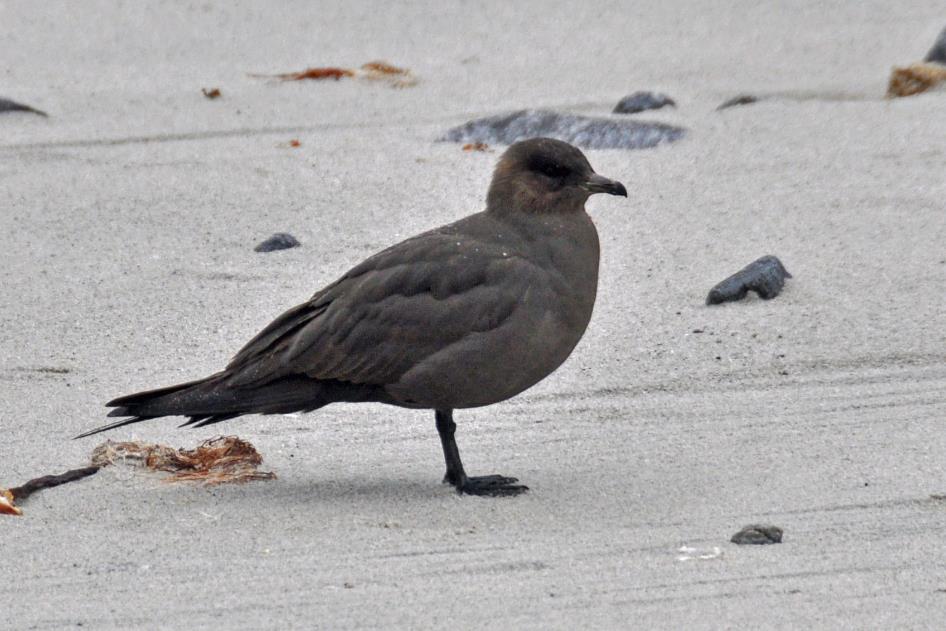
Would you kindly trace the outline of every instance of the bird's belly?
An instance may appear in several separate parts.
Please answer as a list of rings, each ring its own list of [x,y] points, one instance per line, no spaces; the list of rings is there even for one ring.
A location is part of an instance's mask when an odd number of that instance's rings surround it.
[[[407,372],[397,383],[388,385],[385,390],[404,406],[445,409],[479,407],[508,399],[536,384],[550,374],[566,360],[582,336],[590,319],[594,298],[593,294],[562,301],[558,295],[557,308],[540,311],[523,307],[521,317],[513,317],[496,329],[471,333],[463,339],[428,358]]]

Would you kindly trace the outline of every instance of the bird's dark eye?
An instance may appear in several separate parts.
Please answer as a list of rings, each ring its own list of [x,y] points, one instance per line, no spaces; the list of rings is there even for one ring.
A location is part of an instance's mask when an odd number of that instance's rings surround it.
[[[555,161],[540,157],[532,161],[529,168],[534,171],[542,174],[548,177],[557,179],[566,177],[570,172],[569,168]]]

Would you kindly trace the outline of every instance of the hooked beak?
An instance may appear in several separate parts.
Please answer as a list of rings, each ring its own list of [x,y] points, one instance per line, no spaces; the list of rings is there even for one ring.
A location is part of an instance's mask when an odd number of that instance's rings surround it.
[[[591,194],[600,193],[606,193],[612,195],[618,195],[627,197],[627,191],[623,184],[617,181],[609,179],[595,173],[590,176],[582,187]]]

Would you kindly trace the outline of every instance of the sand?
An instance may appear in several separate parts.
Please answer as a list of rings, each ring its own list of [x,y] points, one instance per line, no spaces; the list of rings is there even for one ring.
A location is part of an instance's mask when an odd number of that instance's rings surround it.
[[[0,518],[4,629],[522,628],[940,628],[946,615],[946,502],[930,497],[946,492],[946,122],[943,93],[884,101],[889,68],[921,59],[944,24],[941,3],[690,3],[671,1],[651,5],[511,3],[342,4],[270,3],[3,3],[0,14],[6,65],[0,93],[51,115],[0,114],[0,428],[0,486],[84,464],[98,441],[70,438],[102,422],[106,399],[215,372],[258,329],[369,254],[405,236],[480,209],[497,152],[467,152],[433,138],[468,119],[531,106],[605,116],[622,96],[641,89],[665,92],[679,107],[635,115],[689,128],[686,139],[648,151],[588,151],[598,172],[624,181],[632,196],[590,201],[604,247],[598,303],[589,331],[567,364],[540,385],[505,404],[457,413],[458,439],[468,472],[515,474],[533,490],[509,500],[459,497],[440,483],[443,465],[432,413],[340,404],[303,417],[247,417],[202,430],[179,430],[169,418],[113,432],[109,437],[191,447],[216,433],[236,434],[256,445],[279,480],[208,489],[164,483],[121,467],[30,498],[21,517]],[[705,307],[705,293],[717,282],[763,254],[777,254],[794,276],[777,299]],[[410,67],[421,83],[401,90],[355,81],[277,85],[246,76],[323,65],[357,66],[375,58]],[[729,536],[753,521],[784,528],[780,545],[735,546]],[[252,248],[273,232],[291,232],[303,247],[262,255]],[[717,113],[716,105],[743,92],[774,98]],[[223,97],[208,101],[200,89],[217,87]]]

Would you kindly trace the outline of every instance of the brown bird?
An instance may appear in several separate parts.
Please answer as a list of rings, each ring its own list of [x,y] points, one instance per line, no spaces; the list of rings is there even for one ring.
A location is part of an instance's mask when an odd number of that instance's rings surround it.
[[[515,495],[528,489],[516,479],[499,475],[471,477],[465,473],[454,437],[453,409],[484,406],[508,399],[539,382],[564,362],[585,332],[595,302],[599,260],[599,236],[583,205],[592,193],[628,196],[624,185],[596,174],[581,151],[566,143],[545,137],[515,143],[501,156],[490,184],[485,211],[407,239],[369,258],[304,303],[285,312],[246,344],[223,370],[204,379],[117,398],[106,405],[115,408],[108,416],[126,417],[82,436],[162,416],[188,416],[187,425],[200,427],[246,414],[278,414],[314,410],[334,402],[380,402],[402,407],[434,410],[446,464],[445,480],[462,493],[478,495]]]

